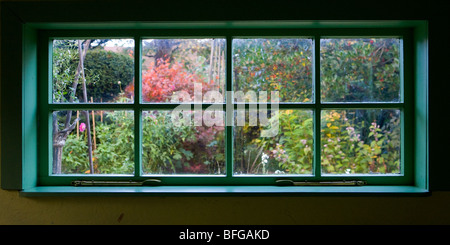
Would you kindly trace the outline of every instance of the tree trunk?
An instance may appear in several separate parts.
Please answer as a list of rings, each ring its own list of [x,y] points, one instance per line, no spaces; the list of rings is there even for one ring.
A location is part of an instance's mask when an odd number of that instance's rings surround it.
[[[92,158],[92,147],[91,130],[89,116],[89,111],[84,111],[84,112],[86,119],[87,141],[88,139],[88,153],[89,161],[90,173],[93,174],[94,170]],[[79,42],[78,40],[79,48],[80,59],[81,73],[83,89],[83,99],[86,104],[88,102],[86,86],[86,81],[84,71],[84,58],[81,58],[83,55],[82,43],[80,39]],[[85,49],[89,48],[85,45]]]
[[[66,112],[66,117],[64,129],[62,130],[59,129],[57,119],[57,114],[55,111],[53,114],[53,174],[61,174],[62,158],[63,148],[65,144],[67,137],[76,126],[76,124],[79,120],[79,117],[71,124],[70,124],[72,113],[71,109]],[[72,86],[72,94],[68,102],[73,102],[73,100],[80,76],[83,75],[83,82],[84,80],[84,71],[83,63],[86,56],[87,50],[89,48],[91,40],[86,40],[84,47],[84,51],[81,47],[81,41],[79,41],[79,47],[80,59],[74,79],[74,82]],[[86,118],[89,119],[89,117]]]
[[[75,128],[79,118],[78,118],[70,125],[64,129],[63,130],[59,130],[57,119],[57,112],[54,112],[52,118],[53,132],[53,174],[61,174],[62,156],[63,148],[65,144],[67,138],[71,131]]]

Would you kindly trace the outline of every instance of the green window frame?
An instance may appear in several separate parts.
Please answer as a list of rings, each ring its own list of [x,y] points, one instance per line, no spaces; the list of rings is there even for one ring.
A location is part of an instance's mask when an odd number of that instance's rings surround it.
[[[164,25],[150,28],[119,25],[120,29],[112,27],[108,24],[93,25],[89,28],[74,25],[56,24],[35,24],[25,25],[23,35],[23,52],[20,66],[23,70],[20,103],[22,107],[20,122],[21,142],[20,151],[16,151],[5,153],[5,140],[12,134],[3,129],[13,125],[10,123],[2,124],[2,188],[7,189],[20,189],[22,194],[27,196],[42,195],[72,195],[103,194],[146,195],[240,195],[245,194],[264,195],[328,194],[371,193],[428,193],[427,126],[427,62],[426,23],[406,22],[403,26],[395,23],[387,27],[377,23],[368,25],[372,28],[362,28],[367,24],[355,22],[358,28],[350,27],[305,28],[302,26],[294,28],[255,27],[251,24],[244,24],[238,28],[221,27],[213,28],[198,27],[193,29],[191,25],[170,26]],[[315,152],[313,174],[308,176],[232,176],[232,155],[233,143],[231,126],[226,126],[226,145],[227,171],[225,176],[201,176],[197,177],[175,176],[141,176],[140,150],[135,151],[135,176],[88,176],[51,176],[50,171],[49,156],[50,122],[49,111],[68,109],[119,109],[129,109],[135,111],[135,145],[140,145],[141,123],[141,111],[145,109],[174,109],[178,104],[147,104],[141,103],[139,82],[135,83],[135,100],[134,104],[53,104],[49,101],[51,74],[50,70],[51,38],[91,38],[94,37],[126,37],[135,39],[135,77],[137,82],[141,76],[141,39],[149,37],[222,37],[226,39],[227,47],[226,91],[232,91],[231,61],[231,40],[236,37],[312,37],[315,55],[313,65],[314,69],[315,103],[309,104],[297,104],[293,103],[279,104],[280,109],[310,109],[314,111]],[[375,37],[400,37],[403,45],[402,101],[393,103],[320,103],[320,79],[318,75],[320,42],[321,37]],[[401,175],[357,175],[321,176],[320,165],[320,110],[325,109],[344,109],[347,108],[398,108],[402,110],[401,119],[402,124]],[[156,186],[73,187],[71,183],[76,180],[125,181],[142,181],[148,178],[162,181]],[[350,180],[367,181],[367,186],[307,186],[277,186],[277,180],[286,179],[294,181],[335,181]],[[20,164],[9,164],[15,153],[21,155]],[[2,91],[2,107],[6,107],[4,101],[13,97]],[[237,104],[223,104],[225,110],[236,108]],[[202,104],[203,109],[211,104]],[[14,111],[9,106],[7,111]]]

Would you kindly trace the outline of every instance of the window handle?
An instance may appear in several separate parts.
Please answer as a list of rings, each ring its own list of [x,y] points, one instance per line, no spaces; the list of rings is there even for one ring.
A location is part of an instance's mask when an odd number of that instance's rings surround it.
[[[82,181],[78,180],[76,181],[72,181],[72,185],[75,186],[139,186],[150,185],[154,185],[161,182],[161,180],[155,179],[146,179],[148,180],[140,181],[104,181],[88,180]]]
[[[276,180],[277,185],[290,186],[360,186],[365,185],[368,183],[365,181],[358,180],[344,181],[346,180],[340,181],[302,181],[282,180]]]

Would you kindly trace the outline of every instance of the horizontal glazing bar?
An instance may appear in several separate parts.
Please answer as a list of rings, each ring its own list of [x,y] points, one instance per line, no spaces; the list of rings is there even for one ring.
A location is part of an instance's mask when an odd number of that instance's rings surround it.
[[[385,103],[381,102],[383,103],[328,103],[317,105],[321,108],[326,109],[336,109],[343,108],[341,109],[350,108],[402,108],[404,107],[404,103]]]
[[[131,103],[123,104],[87,103],[78,103],[76,104],[49,104],[48,107],[49,110],[93,110],[97,109],[106,110],[106,109],[113,110],[122,110],[143,109],[141,110],[150,109],[169,109],[167,110],[175,109],[179,106],[189,106],[193,109],[199,109],[197,108],[206,109],[211,106],[216,107],[222,105],[225,109],[225,104],[205,104],[207,103],[201,104],[181,104],[159,103],[151,103],[135,104]]]
[[[79,103],[75,104],[49,104],[48,107],[49,110],[93,110],[100,109],[105,110],[109,109],[126,110],[134,109],[134,104],[130,103],[119,104],[93,103]]]
[[[103,109],[101,110],[112,109],[120,110],[129,109],[175,109],[179,106],[189,106],[193,109],[206,109],[212,106],[216,108],[221,105],[225,111],[226,103],[216,104],[205,103],[197,104],[191,103],[181,104],[159,103],[152,103],[134,104],[130,103],[122,104],[89,103],[78,103],[76,104],[48,104],[48,110],[82,110],[84,109],[88,110]],[[269,103],[233,103],[235,109],[240,109],[242,108],[249,109],[253,106],[263,105],[269,108],[274,105],[277,105],[279,109],[296,109],[311,108],[336,109],[343,108],[341,109],[350,108],[403,108],[405,103],[329,103],[323,104],[301,103],[281,103],[277,104]]]
[[[325,109],[352,108],[403,108],[405,104],[401,103],[334,103],[324,104],[302,103],[282,103],[278,104],[266,103],[242,103],[240,104],[234,104],[234,109],[239,109],[242,107],[248,109],[254,106],[262,105],[268,108],[274,105],[277,105],[279,109],[308,109],[321,108]]]

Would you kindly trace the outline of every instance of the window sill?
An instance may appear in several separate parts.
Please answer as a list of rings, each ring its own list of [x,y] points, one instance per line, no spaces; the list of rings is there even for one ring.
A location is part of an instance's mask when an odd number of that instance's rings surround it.
[[[168,186],[146,187],[89,187],[43,186],[21,190],[20,195],[26,197],[55,196],[375,196],[425,196],[429,195],[429,191],[423,188],[412,186],[369,186],[347,187],[307,187],[285,186]]]

